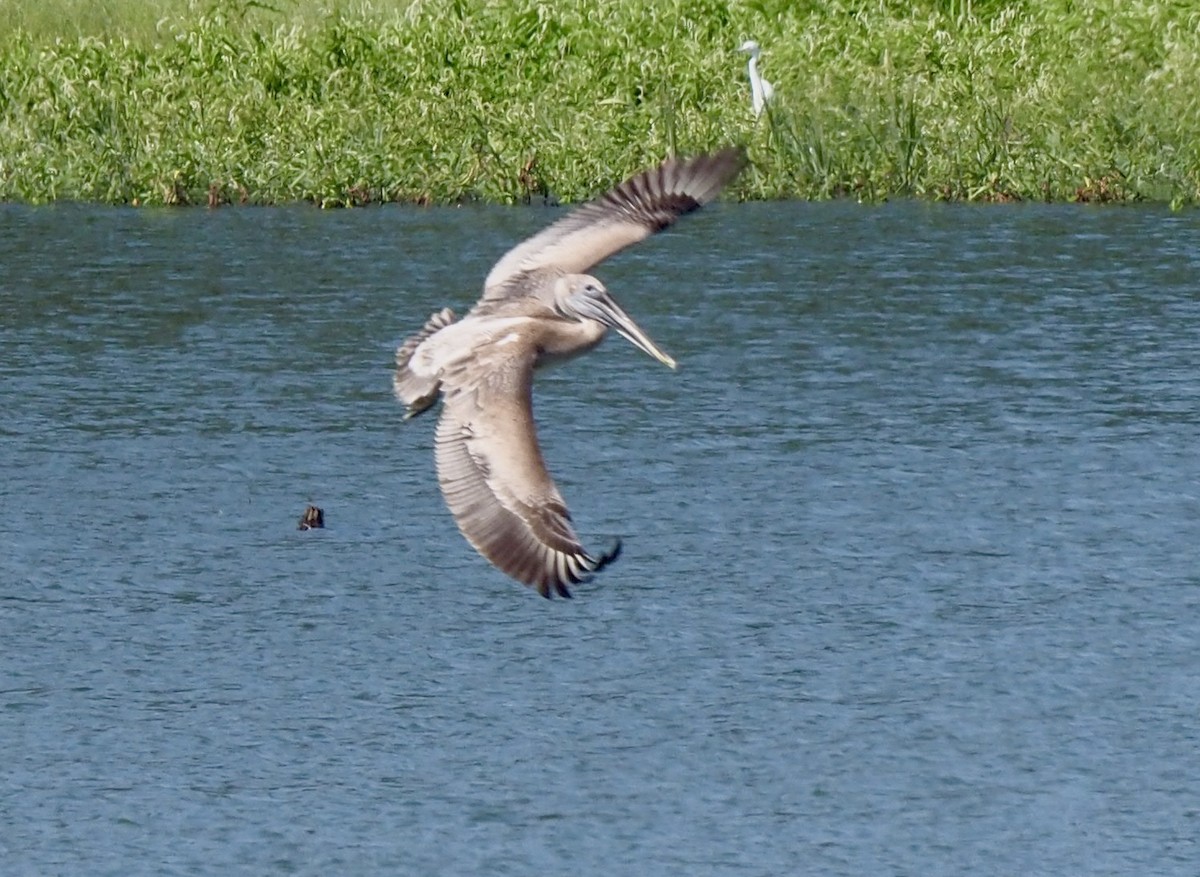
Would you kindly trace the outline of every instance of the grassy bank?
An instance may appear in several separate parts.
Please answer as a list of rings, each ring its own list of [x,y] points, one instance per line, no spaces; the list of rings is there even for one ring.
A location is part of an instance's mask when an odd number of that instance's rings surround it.
[[[741,198],[814,197],[1081,200],[1154,199],[1188,205],[1200,198],[1200,11],[1191,3],[951,0],[786,2],[782,0],[616,0],[610,3],[465,0],[323,3],[318,0],[272,0],[276,7],[232,2],[43,0],[36,5],[0,0],[0,198],[39,202],[63,198],[139,204],[308,201],[329,205],[382,201],[448,202],[471,198],[512,202],[548,193],[573,201],[672,151],[691,152],[734,141],[748,144],[754,167],[738,184]],[[748,36],[763,44],[762,73],[775,84],[777,100],[761,121],[750,113],[744,57],[733,50]]]

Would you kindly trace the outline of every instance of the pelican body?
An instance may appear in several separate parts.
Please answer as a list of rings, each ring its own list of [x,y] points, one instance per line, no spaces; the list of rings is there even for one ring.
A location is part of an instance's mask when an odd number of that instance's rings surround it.
[[[532,406],[533,373],[540,367],[582,355],[597,346],[612,328],[652,358],[672,368],[677,364],[646,335],[599,280],[585,272],[608,257],[666,227],[714,198],[745,164],[742,150],[729,149],[687,160],[671,160],[631,178],[597,200],[585,204],[506,253],[491,270],[484,283],[483,296],[460,321],[448,307],[432,315],[421,330],[398,347],[393,385],[397,398],[407,407],[406,420],[444,400],[435,435],[435,460],[441,490],[461,532],[477,551],[503,572],[547,596],[571,597],[568,585],[582,582],[619,556],[620,541],[605,553],[587,553],[575,532],[567,506],[546,467],[538,442]]]
[[[761,116],[767,102],[771,100],[774,94],[774,88],[770,82],[762,78],[758,71],[758,62],[761,52],[759,44],[752,40],[746,40],[738,50],[749,54],[748,69],[748,74],[751,86],[752,108],[756,116]]]

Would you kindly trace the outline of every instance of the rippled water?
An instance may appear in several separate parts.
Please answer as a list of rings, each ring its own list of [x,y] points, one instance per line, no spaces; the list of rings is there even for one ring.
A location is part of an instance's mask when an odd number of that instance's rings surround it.
[[[494,257],[556,215],[540,210],[173,211],[0,207],[0,744],[7,778],[0,793],[0,854],[6,874],[82,874],[1197,874],[1199,825],[1200,461],[1200,215],[1159,210],[789,203],[717,206],[596,272],[682,367],[673,374],[619,340],[540,379],[536,403],[547,457],[590,547],[625,538],[624,556],[573,601],[545,601],[494,571],[464,543],[440,501],[432,471],[432,416],[405,423],[388,393],[391,347],[442,305],[468,306]],[[326,509],[327,530],[299,533],[295,523],[309,501]]]

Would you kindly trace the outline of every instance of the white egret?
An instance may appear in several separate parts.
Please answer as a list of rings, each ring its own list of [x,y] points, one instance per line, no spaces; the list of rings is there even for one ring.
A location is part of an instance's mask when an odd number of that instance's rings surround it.
[[[761,51],[759,44],[753,40],[746,40],[738,51],[749,53],[748,70],[752,94],[752,108],[756,116],[761,116],[767,102],[772,99],[774,92],[773,85],[759,75],[757,64]]]

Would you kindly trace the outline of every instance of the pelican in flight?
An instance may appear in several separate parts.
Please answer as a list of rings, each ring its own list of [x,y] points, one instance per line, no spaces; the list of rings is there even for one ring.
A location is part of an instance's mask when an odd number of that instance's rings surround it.
[[[759,75],[757,64],[761,51],[759,44],[753,40],[746,40],[738,50],[749,54],[748,71],[751,86],[752,108],[756,116],[761,116],[767,102],[772,99],[774,92],[773,85]]]
[[[679,217],[708,203],[739,173],[745,161],[742,149],[731,148],[685,160],[671,159],[628,180],[605,195],[578,208],[507,252],[492,268],[484,282],[482,297],[460,321],[448,307],[432,315],[421,330],[398,346],[393,384],[396,397],[407,406],[406,420],[444,400],[435,435],[435,463],[443,496],[460,530],[474,548],[501,571],[546,596],[571,597],[568,585],[583,582],[618,556],[620,541],[606,553],[588,554],[576,535],[567,506],[547,469],[538,444],[532,408],[532,385],[535,368],[581,355],[599,345],[610,327],[648,355],[673,369],[676,363],[637,326],[600,281],[584,272],[623,249],[673,224]]]

